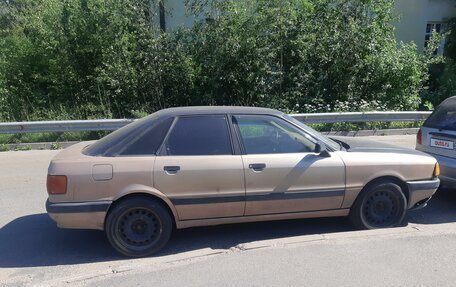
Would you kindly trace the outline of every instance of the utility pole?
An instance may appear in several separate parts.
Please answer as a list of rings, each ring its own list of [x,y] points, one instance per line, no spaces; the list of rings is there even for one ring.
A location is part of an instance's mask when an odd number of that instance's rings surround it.
[[[160,29],[162,33],[166,32],[166,26],[165,15],[165,11],[164,0],[160,0],[159,3],[159,21]]]

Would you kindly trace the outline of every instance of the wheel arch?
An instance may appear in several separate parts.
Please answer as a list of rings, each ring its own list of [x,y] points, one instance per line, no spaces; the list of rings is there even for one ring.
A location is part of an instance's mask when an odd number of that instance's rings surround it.
[[[383,228],[399,226],[403,221],[407,211],[409,198],[407,185],[404,181],[397,177],[391,176],[382,176],[371,180],[364,186],[357,196],[353,204],[350,208],[349,218],[353,225],[359,229],[368,229]],[[365,210],[363,206],[365,197],[369,195],[370,190],[379,184],[393,184],[400,188],[402,194],[400,198],[396,197],[396,203],[400,203],[397,208],[394,209],[392,203],[387,215],[378,215],[374,216],[374,219],[369,219],[369,212],[372,216],[372,207]],[[383,219],[378,219],[378,216],[383,216]],[[403,202],[404,206],[401,206]],[[395,188],[396,192],[397,188]],[[392,199],[390,195],[391,201]]]
[[[355,200],[355,203],[357,199],[358,200],[363,193],[371,187],[382,182],[392,182],[396,184],[400,187],[404,194],[408,203],[410,199],[410,195],[408,187],[405,181],[404,181],[398,177],[394,176],[381,176],[376,178],[375,178],[366,183],[357,196]]]
[[[173,224],[175,228],[178,220],[178,216],[177,212],[169,199],[165,196],[157,191],[156,192],[149,190],[130,190],[130,191],[119,194],[113,201],[110,205],[106,214],[105,219],[104,225],[106,224],[106,220],[110,212],[119,204],[124,201],[128,199],[139,197],[147,198],[149,199],[153,199],[161,203],[168,211],[172,218]]]

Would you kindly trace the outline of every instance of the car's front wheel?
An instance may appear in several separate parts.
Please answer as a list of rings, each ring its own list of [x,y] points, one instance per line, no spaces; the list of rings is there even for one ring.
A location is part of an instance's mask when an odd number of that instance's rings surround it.
[[[384,181],[367,187],[359,196],[352,207],[349,215],[350,219],[355,226],[360,229],[368,229],[385,228],[397,226],[403,222],[407,209],[407,200],[400,186],[394,182]]]
[[[163,248],[170,238],[173,228],[172,219],[167,209],[159,202],[152,199],[141,197],[135,197],[119,202],[109,213],[106,220],[105,230],[109,241],[114,248],[119,252],[127,256],[136,257],[142,257],[151,255]]]

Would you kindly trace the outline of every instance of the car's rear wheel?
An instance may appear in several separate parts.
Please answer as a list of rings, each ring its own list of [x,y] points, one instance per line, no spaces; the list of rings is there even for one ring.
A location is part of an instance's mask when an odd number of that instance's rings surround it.
[[[360,229],[368,229],[385,228],[397,226],[403,222],[407,209],[407,200],[400,186],[393,182],[383,181],[367,187],[359,196],[351,209],[350,216],[349,216],[353,224]]]
[[[138,257],[149,256],[159,251],[168,241],[171,235],[173,227],[171,216],[166,208],[159,202],[152,199],[141,197],[137,197],[124,200],[115,206],[109,213],[106,222],[105,228],[108,240],[117,251],[127,256]]]

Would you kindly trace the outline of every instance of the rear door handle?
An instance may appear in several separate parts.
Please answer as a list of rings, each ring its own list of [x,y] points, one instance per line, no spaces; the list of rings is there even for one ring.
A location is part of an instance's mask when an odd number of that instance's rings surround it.
[[[164,168],[164,172],[165,171],[169,174],[175,174],[180,170],[180,166],[165,166]]]
[[[255,163],[253,164],[249,164],[249,168],[255,171],[263,171],[265,169],[266,165],[267,164],[261,163]]]

